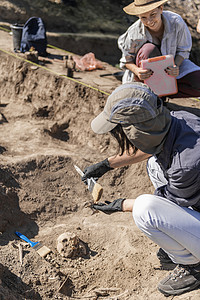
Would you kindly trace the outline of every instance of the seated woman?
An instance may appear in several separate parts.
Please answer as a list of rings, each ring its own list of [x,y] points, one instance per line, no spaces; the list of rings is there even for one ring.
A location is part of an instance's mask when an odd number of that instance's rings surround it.
[[[191,35],[187,26],[179,14],[168,11],[163,11],[163,4],[168,1],[166,0],[157,1],[159,0],[135,0],[133,3],[125,7],[124,10],[127,14],[139,16],[139,18],[135,23],[131,25],[125,33],[118,38],[118,45],[122,52],[122,57],[120,61],[120,67],[125,69],[122,83],[134,81],[143,81],[152,75],[152,70],[143,70],[140,66],[141,60],[157,56],[170,54],[174,56],[175,65],[167,68],[166,71],[168,74],[177,78],[178,92],[177,94],[168,96],[171,98],[194,97],[200,97],[200,67],[194,64],[189,58],[192,42]]]

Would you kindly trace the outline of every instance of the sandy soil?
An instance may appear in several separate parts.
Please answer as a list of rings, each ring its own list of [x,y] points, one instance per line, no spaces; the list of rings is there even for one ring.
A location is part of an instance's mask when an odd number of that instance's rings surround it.
[[[101,136],[94,135],[90,128],[90,121],[102,110],[107,96],[120,82],[114,77],[100,77],[101,74],[118,70],[104,63],[105,69],[88,72],[75,72],[73,80],[62,76],[66,71],[63,67],[62,57],[64,53],[54,49],[48,49],[49,59],[40,59],[37,66],[12,55],[12,37],[1,30],[0,45],[0,84],[1,88],[0,103],[0,151],[1,155],[0,172],[0,299],[6,300],[27,299],[58,299],[123,300],[166,299],[157,290],[157,282],[162,279],[173,266],[161,266],[156,257],[157,246],[144,236],[136,227],[130,213],[117,213],[110,216],[94,211],[91,207],[93,199],[73,167],[75,163],[82,168],[115,153],[116,145],[109,135]],[[120,197],[135,197],[143,193],[153,193],[153,188],[147,176],[144,163],[112,171],[99,180],[104,189],[102,200],[113,200]],[[57,250],[57,238],[66,231],[77,236],[79,244],[67,244],[66,251],[72,249],[71,254],[64,258]],[[39,241],[50,248],[52,252],[43,258],[34,250],[16,236],[15,231],[21,232],[34,241]],[[168,104],[170,109],[187,109],[199,114],[200,103],[193,99],[175,99]],[[172,299],[199,300],[199,289]],[[20,244],[22,248],[22,260],[20,257]]]

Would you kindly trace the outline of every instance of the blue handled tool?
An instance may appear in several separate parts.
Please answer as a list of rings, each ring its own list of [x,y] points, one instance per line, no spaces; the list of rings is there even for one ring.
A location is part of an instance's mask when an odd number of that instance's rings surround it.
[[[30,240],[24,235],[19,232],[16,231],[15,234],[17,235],[23,240],[29,243],[31,247],[35,247],[37,245],[41,243],[37,242],[33,242]]]
[[[37,251],[37,252],[41,257],[45,257],[47,254],[51,252],[51,250],[47,247],[42,245],[42,243],[38,242],[33,242],[24,235],[21,233],[16,231],[15,234],[20,237],[20,238],[28,243],[33,249]]]

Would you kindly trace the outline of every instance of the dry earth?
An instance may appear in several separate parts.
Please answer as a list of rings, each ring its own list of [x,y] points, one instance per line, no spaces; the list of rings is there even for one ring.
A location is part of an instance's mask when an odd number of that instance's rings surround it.
[[[0,30],[0,85],[1,89],[0,102],[0,151],[1,155],[0,174],[0,299],[7,300],[38,299],[127,300],[143,300],[166,299],[157,290],[157,282],[162,279],[173,266],[161,266],[156,257],[157,246],[144,236],[136,227],[130,213],[117,213],[110,216],[94,211],[91,207],[93,200],[74,168],[74,163],[83,168],[87,165],[103,159],[115,153],[116,145],[109,135],[95,136],[90,129],[90,121],[102,110],[107,96],[120,82],[112,77],[100,77],[101,74],[118,70],[103,62],[105,70],[97,70],[90,72],[75,72],[74,79],[65,78],[66,71],[63,67],[63,51],[48,48],[49,55],[47,59],[40,58],[38,65],[27,62],[12,53],[12,37],[6,32]],[[146,174],[145,163],[142,163],[112,171],[99,180],[104,188],[103,200],[113,200],[122,196],[135,198],[142,193],[153,193],[153,188]],[[64,232],[73,233],[79,238],[84,249],[75,247],[72,257],[62,257],[56,249],[56,239]],[[40,241],[53,251],[44,258],[40,257],[38,253],[22,242],[23,257],[20,263],[19,246],[21,242],[15,234],[16,230],[26,235],[34,241]],[[168,102],[169,109],[186,109],[200,115],[200,103],[193,99],[175,99]],[[167,299],[195,300],[199,299],[199,289],[178,297],[170,297]],[[67,278],[64,288],[59,290]]]
[[[80,55],[84,55],[92,50],[99,59],[114,65],[118,64],[121,56],[121,52],[117,46],[117,38],[136,20],[136,16],[127,15],[122,8],[132,2],[131,0],[103,0],[99,1],[89,0],[10,0],[0,0],[0,23],[8,27],[9,25],[17,22],[23,25],[31,16],[37,16],[42,18],[46,25],[48,38],[49,43]],[[175,0],[169,1],[165,5],[165,9],[173,11],[181,15],[189,27],[193,40],[193,47],[191,53],[191,59],[200,65],[200,44],[199,35],[196,31],[196,27],[199,16],[200,6],[200,0]]]

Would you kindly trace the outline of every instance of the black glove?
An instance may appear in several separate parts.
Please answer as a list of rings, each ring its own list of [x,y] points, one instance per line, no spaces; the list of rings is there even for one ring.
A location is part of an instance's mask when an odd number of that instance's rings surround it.
[[[120,198],[115,200],[112,202],[108,201],[104,201],[106,202],[104,203],[93,204],[93,208],[101,211],[107,214],[111,214],[115,212],[122,211],[122,205],[123,201],[127,198]]]
[[[82,182],[83,180],[86,184],[87,179],[92,177],[96,180],[97,180],[107,172],[113,169],[113,168],[110,167],[108,159],[106,159],[98,163],[85,168],[83,177],[82,178]]]

